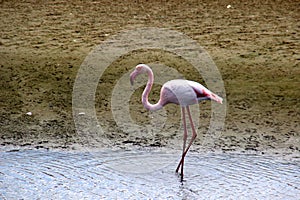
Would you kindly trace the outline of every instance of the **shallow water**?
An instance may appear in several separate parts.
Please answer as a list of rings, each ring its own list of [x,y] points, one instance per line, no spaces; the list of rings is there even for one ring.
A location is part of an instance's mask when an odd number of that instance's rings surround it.
[[[144,151],[139,152],[123,151],[114,151],[91,152],[86,153],[78,152],[35,150],[23,150],[19,151],[0,152],[0,199],[273,199],[299,199],[300,193],[300,163],[276,159],[272,157],[240,154],[202,154],[189,152],[185,165],[185,180],[183,184],[174,172],[177,165],[178,152],[162,151],[158,152]]]

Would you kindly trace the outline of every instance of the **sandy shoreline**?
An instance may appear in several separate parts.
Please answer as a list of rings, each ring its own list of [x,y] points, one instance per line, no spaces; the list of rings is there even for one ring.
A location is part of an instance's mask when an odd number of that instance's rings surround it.
[[[241,152],[272,153],[299,158],[300,150],[300,97],[299,84],[300,80],[299,49],[299,5],[292,1],[275,2],[271,1],[261,2],[254,0],[237,4],[227,8],[227,4],[223,2],[190,1],[186,4],[175,1],[164,3],[142,1],[141,3],[117,1],[112,5],[110,1],[90,2],[85,4],[80,1],[68,2],[46,2],[42,3],[11,1],[1,3],[1,15],[0,63],[1,69],[0,148],[46,148],[75,149],[81,146],[99,147],[105,139],[109,145],[118,148],[133,148],[137,147],[148,148],[180,148],[182,134],[180,127],[180,111],[178,107],[171,105],[167,107],[168,119],[165,129],[160,132],[153,131],[149,134],[144,134],[151,129],[148,113],[140,105],[141,88],[135,92],[131,99],[132,109],[131,114],[137,123],[145,128],[145,132],[137,136],[126,133],[116,126],[111,109],[111,94],[117,80],[137,63],[144,62],[160,62],[180,70],[188,79],[201,80],[190,68],[186,68],[183,61],[167,53],[162,54],[154,51],[131,52],[115,61],[100,79],[96,94],[95,104],[97,115],[101,119],[100,123],[104,130],[103,135],[88,139],[88,143],[82,136],[89,134],[76,131],[72,110],[72,95],[73,87],[80,65],[94,47],[123,30],[140,27],[161,27],[179,31],[197,41],[209,53],[219,69],[225,84],[227,100],[227,112],[224,129],[220,136],[203,146],[203,139],[209,124],[210,103],[202,104],[204,112],[198,117],[201,124],[198,130],[199,136],[192,149],[200,152],[204,149],[223,152]],[[152,99],[154,103],[158,98],[159,86],[154,86]],[[26,115],[30,111],[33,115]]]

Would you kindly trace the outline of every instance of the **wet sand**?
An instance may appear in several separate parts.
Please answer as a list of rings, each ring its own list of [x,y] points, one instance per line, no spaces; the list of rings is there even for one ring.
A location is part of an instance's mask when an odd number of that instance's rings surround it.
[[[51,148],[80,148],[80,146],[91,146],[97,148],[97,143],[85,143],[76,131],[72,114],[72,94],[74,81],[81,64],[87,55],[99,44],[121,31],[141,27],[155,27],[172,29],[181,32],[195,40],[208,52],[220,70],[225,85],[227,101],[227,112],[224,130],[220,136],[207,146],[211,151],[272,153],[299,158],[300,146],[300,92],[299,88],[300,76],[299,2],[295,1],[252,1],[231,3],[224,1],[189,1],[184,3],[179,1],[128,1],[95,1],[87,3],[76,1],[69,3],[62,1],[38,2],[1,1],[1,24],[0,55],[1,73],[0,88],[1,92],[0,111],[0,143],[2,147]],[[159,61],[182,71],[187,79],[200,79],[182,65],[182,61],[178,59],[170,60],[168,53],[160,54],[154,51],[149,52],[133,52],[117,60],[102,76],[97,89],[95,104],[98,116],[102,118],[101,125],[105,131],[103,136],[109,143],[109,147],[124,148],[157,148],[162,147],[181,148],[171,141],[181,141],[180,123],[180,110],[178,106],[168,105],[166,110],[170,115],[168,119],[167,130],[151,135],[135,136],[124,133],[116,126],[111,111],[111,94],[116,82],[121,76],[138,63]],[[132,117],[142,126],[149,126],[149,116],[140,104],[141,88],[132,96]],[[210,103],[203,103],[203,112],[199,117],[202,124],[198,131],[199,135],[192,150],[203,150],[202,138],[209,124]],[[159,87],[154,87],[152,102],[158,101]],[[33,115],[26,115],[29,111]],[[174,134],[168,134],[174,130]],[[98,138],[99,142],[104,138]]]

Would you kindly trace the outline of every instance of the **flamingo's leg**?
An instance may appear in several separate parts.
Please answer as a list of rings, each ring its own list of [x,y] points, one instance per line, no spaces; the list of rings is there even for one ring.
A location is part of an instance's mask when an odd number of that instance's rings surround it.
[[[192,137],[190,141],[188,146],[187,147],[185,151],[185,155],[186,154],[194,141],[197,136],[197,135],[194,125],[191,114],[190,115],[190,111],[189,107],[187,107],[187,111],[191,126],[192,130]]]
[[[177,174],[180,167],[181,165],[181,179],[183,179],[183,171],[184,159],[186,148],[187,132],[186,122],[185,115],[185,107],[182,107],[182,117],[184,129],[183,142],[183,147],[182,156],[181,160],[176,169],[176,172]]]
[[[192,130],[192,137],[187,147],[183,153],[182,158],[179,164],[178,163],[178,167],[176,171],[177,172],[179,167],[182,163],[183,166],[183,159],[187,153],[192,144],[197,136],[196,130],[195,129],[194,124],[192,120],[192,117],[191,116],[189,107],[187,107],[187,112],[191,126]]]

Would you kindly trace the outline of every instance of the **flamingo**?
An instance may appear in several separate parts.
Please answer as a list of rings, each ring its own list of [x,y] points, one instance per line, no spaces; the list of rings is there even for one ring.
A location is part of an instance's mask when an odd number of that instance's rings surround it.
[[[183,123],[184,130],[183,139],[183,148],[182,152],[181,159],[176,169],[176,173],[181,169],[180,176],[181,174],[181,181],[183,181],[183,173],[184,159],[188,151],[195,139],[197,135],[191,115],[189,105],[197,104],[201,101],[206,100],[213,100],[221,104],[222,104],[223,99],[209,90],[199,83],[193,81],[181,79],[170,80],[163,85],[160,92],[160,98],[158,102],[154,105],[148,102],[148,97],[150,92],[153,85],[154,80],[154,76],[152,70],[148,65],[144,64],[138,64],[135,69],[130,75],[130,79],[131,85],[133,85],[135,78],[139,75],[144,73],[148,75],[148,81],[142,95],[142,104],[147,110],[154,111],[161,109],[168,103],[173,103],[181,106],[182,119]],[[186,110],[191,126],[192,132],[192,136],[187,146],[186,145],[187,139],[186,114]]]

